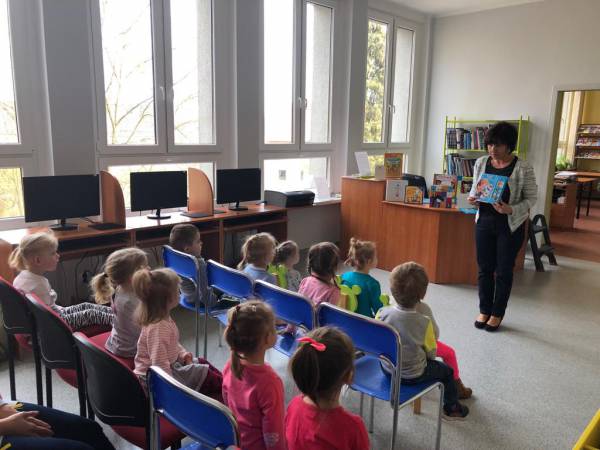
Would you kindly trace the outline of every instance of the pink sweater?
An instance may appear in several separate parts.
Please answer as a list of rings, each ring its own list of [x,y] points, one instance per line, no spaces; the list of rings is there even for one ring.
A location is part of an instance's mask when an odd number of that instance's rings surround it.
[[[340,289],[336,286],[332,284],[328,284],[313,276],[305,277],[300,284],[298,293],[312,300],[315,305],[317,305],[323,302],[328,302],[334,305],[338,305],[340,294]]]
[[[147,371],[151,365],[155,365],[165,370],[168,374],[172,374],[171,365],[183,356],[186,352],[185,348],[179,343],[179,332],[176,323],[170,318],[142,327],[139,339],[137,345],[137,353],[135,357],[135,367],[134,372],[138,375],[146,375]]]
[[[231,369],[231,361],[228,361],[223,370],[223,380],[222,391],[224,403],[231,409],[238,422],[241,438],[241,447],[245,450],[285,450],[284,409],[284,390],[282,381],[269,365],[245,365],[241,380],[235,377]]]

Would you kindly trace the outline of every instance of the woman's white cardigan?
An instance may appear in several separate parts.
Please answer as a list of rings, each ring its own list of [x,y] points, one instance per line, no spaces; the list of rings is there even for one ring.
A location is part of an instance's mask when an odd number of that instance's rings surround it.
[[[512,207],[513,212],[507,216],[509,228],[513,233],[529,216],[529,211],[536,202],[537,198],[537,186],[534,171],[529,163],[519,158],[509,179],[508,184],[510,191],[509,205]],[[479,180],[485,170],[489,155],[477,159],[474,167],[473,184],[470,193],[470,197],[476,197],[476,188]],[[479,211],[475,220],[477,222],[479,218]]]

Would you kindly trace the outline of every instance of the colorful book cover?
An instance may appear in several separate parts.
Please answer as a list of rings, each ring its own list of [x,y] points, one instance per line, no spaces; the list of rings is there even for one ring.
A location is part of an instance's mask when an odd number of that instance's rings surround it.
[[[447,209],[452,208],[453,199],[454,193],[452,186],[442,185],[432,185],[430,192],[429,201],[430,207],[435,208],[442,208]]]
[[[503,191],[506,187],[509,178],[505,176],[495,175],[484,173],[479,180],[477,184],[477,197],[479,202],[488,203],[497,203],[501,201]]]
[[[451,187],[453,192],[453,197],[457,190],[457,176],[453,174],[434,174],[434,177],[432,186],[446,186]]]
[[[420,187],[414,186],[407,186],[405,189],[405,195],[404,202],[412,204],[423,204],[423,192]]]
[[[385,201],[391,201],[400,202],[404,201],[405,195],[405,190],[408,184],[408,180],[386,180],[386,190]]]
[[[468,199],[473,182],[472,179],[465,180],[463,177],[458,177],[458,189],[456,193],[456,202],[457,208],[462,209],[466,209],[470,208],[477,209],[467,201]]]
[[[402,177],[403,171],[403,153],[385,153],[384,156],[385,178],[398,178]]]

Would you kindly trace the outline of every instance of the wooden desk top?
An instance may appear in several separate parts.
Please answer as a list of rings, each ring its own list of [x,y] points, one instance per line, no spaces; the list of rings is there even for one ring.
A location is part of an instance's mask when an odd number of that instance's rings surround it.
[[[585,177],[600,178],[600,172],[590,171],[574,171],[574,173],[578,176]]]
[[[149,219],[145,216],[132,216],[126,218],[126,224],[125,228],[118,228],[107,230],[97,230],[89,227],[91,224],[80,219],[70,220],[70,222],[79,224],[79,229],[66,231],[53,231],[60,242],[75,239],[90,238],[128,233],[136,230],[158,228],[175,225],[181,223],[216,222],[226,220],[287,211],[286,208],[262,204],[260,205],[248,205],[248,211],[232,211],[225,209],[226,213],[216,214],[213,216],[198,218],[191,218],[181,215],[180,212],[164,213],[171,216],[169,219],[160,221]],[[50,230],[48,226],[40,226],[36,227],[32,227],[9,230],[0,232],[0,239],[12,245],[17,245],[24,235]]]
[[[588,183],[597,180],[597,178],[595,177],[582,177],[578,176],[577,178],[577,182],[580,183]]]
[[[429,204],[412,204],[400,202],[383,201],[382,203],[389,205],[393,205],[395,206],[412,208],[440,213],[459,214],[464,214],[459,209],[455,207],[449,208],[434,208],[429,206]]]

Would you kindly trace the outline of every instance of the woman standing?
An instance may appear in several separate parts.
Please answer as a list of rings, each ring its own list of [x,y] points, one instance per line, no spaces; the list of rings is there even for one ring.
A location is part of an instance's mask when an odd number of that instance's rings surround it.
[[[476,328],[495,332],[502,322],[510,295],[513,279],[513,270],[516,258],[525,237],[525,223],[529,216],[529,210],[535,204],[537,197],[537,186],[533,169],[526,161],[520,159],[512,153],[516,146],[518,133],[515,127],[507,122],[499,122],[488,129],[485,138],[485,144],[489,155],[481,157],[476,161],[474,169],[474,182],[469,197],[469,203],[479,206],[476,218],[476,238],[477,260],[479,268],[478,285],[480,305],[480,313],[474,324]],[[500,202],[495,204],[479,203],[477,199],[477,185],[483,173],[505,176],[509,178]]]

